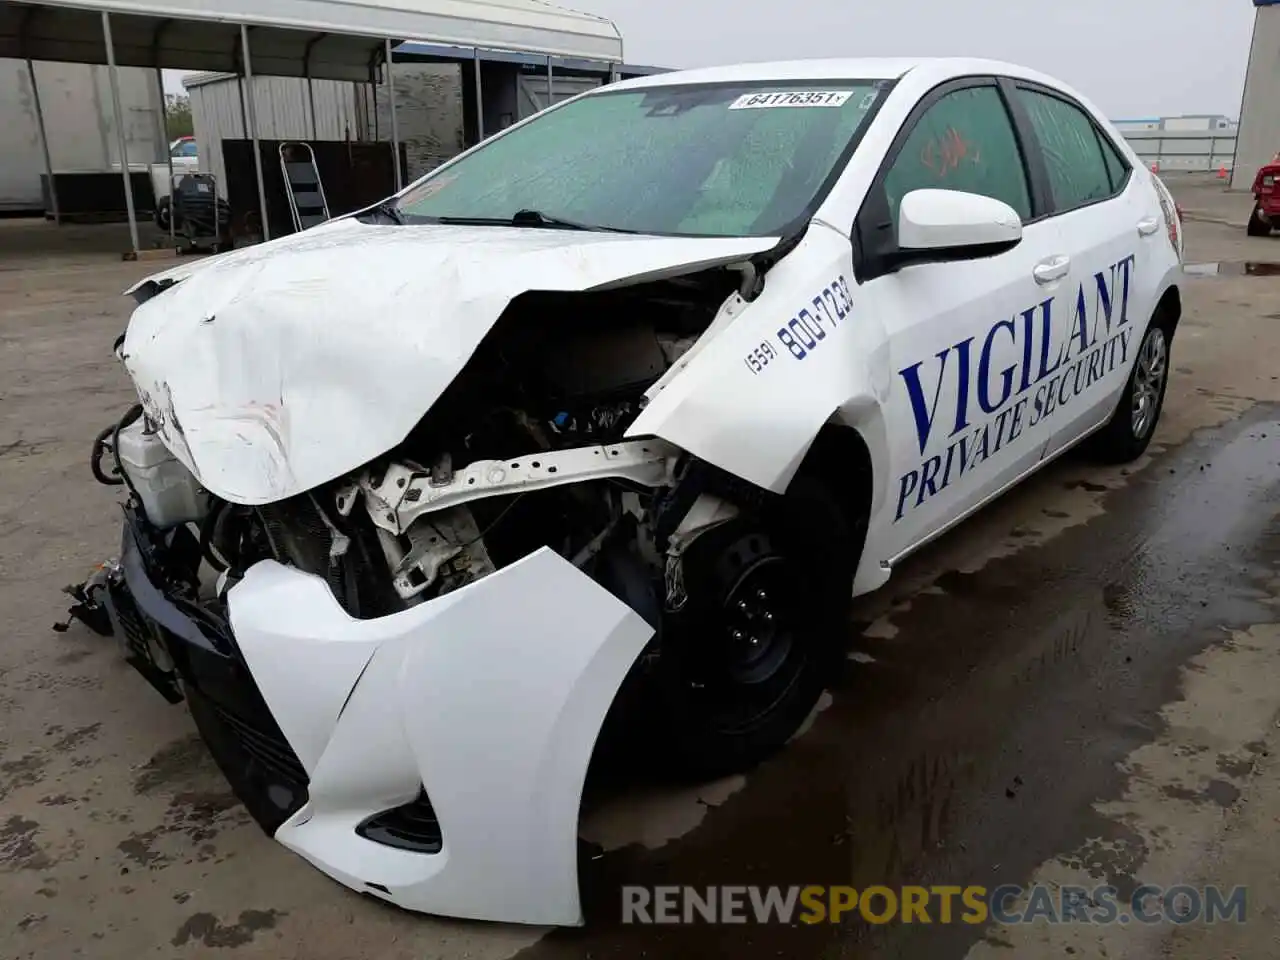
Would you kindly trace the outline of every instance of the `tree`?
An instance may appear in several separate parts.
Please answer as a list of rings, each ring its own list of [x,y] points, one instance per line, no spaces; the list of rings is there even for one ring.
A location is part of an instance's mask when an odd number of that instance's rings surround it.
[[[194,132],[190,101],[187,95],[169,93],[165,95],[168,133],[171,140],[184,136],[193,136]]]

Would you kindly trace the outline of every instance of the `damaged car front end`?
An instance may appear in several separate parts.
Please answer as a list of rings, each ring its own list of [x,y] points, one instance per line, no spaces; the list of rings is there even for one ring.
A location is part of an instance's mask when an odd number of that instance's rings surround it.
[[[599,741],[616,727],[624,750],[643,748],[680,773],[709,777],[750,766],[785,742],[814,706],[830,669],[828,631],[848,597],[860,533],[850,515],[800,467],[838,402],[824,397],[769,436],[769,478],[698,453],[754,443],[735,424],[707,418],[743,388],[717,371],[746,377],[740,349],[762,338],[741,321],[756,309],[767,330],[784,295],[761,298],[769,272],[803,243],[813,274],[827,278],[848,248],[832,231],[804,238],[817,190],[875,102],[876,87],[852,85],[826,119],[805,119],[813,159],[781,158],[778,175],[797,178],[795,205],[732,211],[742,224],[686,236],[643,221],[657,199],[632,196],[639,221],[601,225],[522,212],[489,216],[485,145],[378,209],[153,277],[131,290],[139,304],[117,349],[141,402],[94,441],[94,476],[127,492],[120,556],[99,572],[81,607],[105,606],[125,657],[171,702],[186,701],[204,740],[241,801],[269,834],[347,886],[410,909],[462,917],[542,924],[579,924],[577,822],[583,783]],[[608,108],[656,120],[733,106],[751,86],[638,91]],[[691,200],[715,188],[737,127],[687,172]],[[479,206],[476,216],[430,211],[433,198]],[[467,156],[487,186],[468,191]],[[702,386],[673,389],[696,365]]]

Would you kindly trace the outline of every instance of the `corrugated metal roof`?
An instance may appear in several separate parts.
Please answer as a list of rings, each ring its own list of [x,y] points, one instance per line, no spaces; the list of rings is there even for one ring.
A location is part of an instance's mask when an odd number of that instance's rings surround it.
[[[510,63],[546,69],[548,55],[531,53],[458,46],[410,41],[397,46],[392,54],[397,61],[454,62],[469,62],[478,59],[484,62]],[[608,73],[612,68],[625,75],[648,75],[668,72],[669,68],[628,64],[619,65],[616,61],[595,59],[589,60],[550,56],[552,66],[555,71],[581,71],[597,73]]]
[[[567,10],[539,0],[220,0],[216,5],[204,0],[24,0],[0,3],[0,57],[88,63],[107,61],[100,13],[111,13],[116,60],[120,65],[235,72],[239,70],[239,24],[251,26],[251,53],[254,72],[266,75],[311,76],[345,80],[365,79],[381,57],[383,40],[429,42],[613,62],[622,61],[622,39],[614,24],[603,18]]]

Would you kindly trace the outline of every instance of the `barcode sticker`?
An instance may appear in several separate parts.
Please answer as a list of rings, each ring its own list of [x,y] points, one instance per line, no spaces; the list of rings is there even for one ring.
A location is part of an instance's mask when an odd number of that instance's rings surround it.
[[[761,92],[742,95],[729,106],[730,110],[778,108],[822,107],[842,107],[852,95],[852,91],[782,91],[771,93]]]

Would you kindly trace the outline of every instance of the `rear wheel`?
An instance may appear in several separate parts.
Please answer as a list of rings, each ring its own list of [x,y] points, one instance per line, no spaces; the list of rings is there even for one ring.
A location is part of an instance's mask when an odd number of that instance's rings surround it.
[[[839,661],[855,563],[853,530],[836,501],[820,483],[801,477],[776,511],[736,518],[699,536],[684,553],[683,566],[687,602],[681,610],[664,616],[652,675],[661,744],[660,766],[680,776],[708,779],[748,769],[777,751],[795,734],[813,710]]]
[[[1170,344],[1165,328],[1153,324],[1148,329],[1139,347],[1138,354],[1125,390],[1109,423],[1093,439],[1090,450],[1098,459],[1108,463],[1122,463],[1134,460],[1145,452],[1153,435],[1161,413],[1168,379]]]
[[[1250,236],[1269,236],[1272,229],[1271,225],[1268,221],[1264,219],[1260,206],[1256,205],[1247,224],[1247,234]]]

